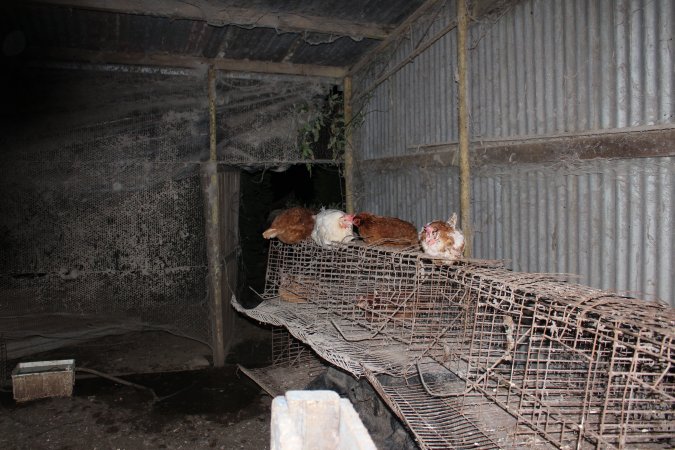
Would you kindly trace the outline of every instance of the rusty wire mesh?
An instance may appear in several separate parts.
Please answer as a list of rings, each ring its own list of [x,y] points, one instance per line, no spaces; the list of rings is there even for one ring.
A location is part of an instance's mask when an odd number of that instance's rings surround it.
[[[491,439],[471,438],[483,425],[467,416],[461,426],[449,419],[435,424],[434,414],[425,414],[423,405],[445,402],[464,414],[480,398],[509,412],[520,435],[541,436],[553,445],[564,448],[670,448],[675,442],[675,348],[675,312],[662,304],[621,297],[611,293],[564,282],[551,275],[515,273],[487,263],[465,261],[449,265],[412,251],[399,252],[360,244],[323,249],[309,242],[293,246],[271,243],[266,287],[262,297],[268,300],[257,309],[286,326],[328,360],[358,375],[385,373],[407,379],[415,372],[423,392],[406,397],[395,387],[382,388],[380,392],[392,407],[406,405],[400,413],[427,449],[447,444],[452,448],[464,448],[473,439],[478,448],[491,445]],[[453,383],[437,383],[439,372],[453,375]],[[423,431],[431,427],[441,435],[426,437]],[[453,435],[453,442],[443,441]]]
[[[293,246],[273,242],[270,249],[265,290],[260,297],[296,303],[311,303],[318,318],[329,319],[347,342],[384,338],[405,344],[408,354],[422,357],[445,336],[464,330],[466,322],[466,292],[446,274],[451,267],[420,258],[418,251],[392,251],[386,248],[359,244],[325,249],[308,242]],[[345,319],[338,323],[335,318]]]
[[[306,344],[294,337],[284,327],[274,327],[272,331],[272,362],[269,366],[256,368],[247,368],[239,365],[239,369],[260,386],[273,397],[283,395],[289,390],[305,389],[309,383],[326,370],[326,366]]]
[[[322,365],[317,360],[315,355],[308,346],[292,336],[287,330],[282,327],[274,327],[272,334],[272,366],[279,367],[296,367],[304,365]]]
[[[626,298],[587,287],[560,282],[546,275],[513,273],[502,269],[454,267],[450,275],[474,297],[471,336],[462,352],[467,356],[454,360],[454,369],[466,379],[467,391],[478,390],[551,441],[562,446],[576,447],[591,444],[603,447],[640,447],[648,445],[672,445],[675,434],[675,378],[674,361],[675,313],[664,305]]]

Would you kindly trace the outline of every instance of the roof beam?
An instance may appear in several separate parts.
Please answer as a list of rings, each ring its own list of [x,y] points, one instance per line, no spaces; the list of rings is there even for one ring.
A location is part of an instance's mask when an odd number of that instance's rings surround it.
[[[326,17],[283,12],[273,12],[257,9],[224,7],[207,0],[191,0],[190,2],[177,0],[30,0],[31,3],[61,6],[78,9],[84,9],[117,13],[163,17],[174,19],[196,20],[206,22],[210,25],[217,26],[233,25],[248,28],[256,27],[271,28],[281,32],[315,32],[338,36],[348,36],[356,40],[367,38],[381,40],[386,38],[392,27],[371,23],[362,23]]]
[[[189,56],[165,54],[129,53],[110,52],[60,48],[29,50],[29,56],[35,60],[82,62],[100,64],[140,65],[145,66],[196,69],[203,69],[212,65],[218,70],[226,71],[309,76],[335,79],[340,83],[346,72],[345,68],[329,66],[322,66],[276,62],[244,60],[236,60],[217,58],[213,59]]]

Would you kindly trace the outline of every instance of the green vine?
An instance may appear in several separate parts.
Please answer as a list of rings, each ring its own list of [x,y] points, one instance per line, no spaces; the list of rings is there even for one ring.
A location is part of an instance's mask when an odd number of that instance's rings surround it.
[[[299,131],[298,145],[302,158],[306,160],[315,160],[315,155],[319,150],[323,146],[330,151],[332,160],[338,162],[343,156],[346,143],[346,138],[342,95],[338,91],[333,91],[327,97],[320,112],[314,119],[303,125]],[[311,163],[306,163],[308,170],[311,176]]]
[[[343,159],[347,142],[347,130],[352,130],[361,125],[365,120],[362,108],[354,114],[350,123],[345,124],[343,97],[341,93],[334,89],[327,97],[319,114],[313,119],[300,128],[299,132],[298,147],[303,160],[316,160],[315,156],[318,151],[325,148],[330,152],[332,160],[337,163]],[[311,176],[311,163],[307,162],[306,166]]]

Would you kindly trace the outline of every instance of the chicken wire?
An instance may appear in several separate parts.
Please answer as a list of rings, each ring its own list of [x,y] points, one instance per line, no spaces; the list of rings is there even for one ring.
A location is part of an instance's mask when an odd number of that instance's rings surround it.
[[[424,356],[444,335],[454,335],[464,329],[466,322],[466,292],[446,274],[451,267],[432,260],[420,258],[419,251],[392,251],[386,248],[358,243],[350,246],[338,245],[325,249],[309,241],[294,246],[284,245],[277,241],[272,241],[269,254],[265,289],[261,296],[266,299],[278,298],[283,301],[309,302],[316,306],[317,317],[329,318],[340,317],[345,323],[341,325],[331,321],[346,341],[358,341],[380,337],[384,346],[392,339],[406,345],[407,355]],[[475,262],[473,264],[495,264],[488,261]]]
[[[333,84],[325,80],[302,77],[261,75],[257,76],[219,72],[217,76],[217,120],[218,158],[221,162],[252,170],[271,167],[277,170],[283,170],[294,164],[312,161],[317,162],[334,162],[334,156],[323,146],[318,146],[313,156],[303,155],[298,146],[301,131],[320,115],[327,95]]]
[[[3,132],[6,150],[0,157],[2,171],[0,209],[4,212],[0,221],[0,317],[10,318],[28,333],[39,333],[42,325],[34,318],[45,314],[138,319],[149,327],[160,327],[210,343],[210,323],[205,281],[207,273],[204,234],[203,204],[198,167],[201,156],[208,151],[208,132],[206,116],[206,84],[201,77],[175,76],[158,73],[105,73],[70,70],[47,70],[28,73],[39,97],[46,98],[37,110],[26,112],[31,121]]]
[[[375,382],[380,373],[408,379],[416,372],[423,393],[417,390],[404,399],[397,388],[379,389],[387,401],[409,424],[425,448],[470,448],[493,447],[494,442],[471,433],[489,434],[490,425],[451,413],[439,423],[440,413],[428,411],[424,405],[448,402],[462,414],[479,400],[509,413],[512,423],[503,430],[518,430],[514,437],[495,446],[518,448],[529,433],[531,447],[537,435],[560,448],[671,448],[675,440],[675,389],[673,339],[675,332],[675,312],[664,305],[621,297],[611,293],[560,281],[551,275],[516,273],[486,263],[468,262],[445,264],[415,252],[399,252],[357,244],[324,249],[309,241],[292,246],[272,241],[270,247],[266,289],[261,296],[267,300],[247,314],[282,325],[332,363]],[[428,428],[441,436],[429,436]]]
[[[283,327],[274,327],[272,331],[272,363],[268,366],[260,368],[248,368],[238,365],[239,369],[260,386],[273,397],[283,395],[289,390],[298,390],[305,389],[310,382],[325,371],[326,367],[316,355],[309,346],[294,337]]]

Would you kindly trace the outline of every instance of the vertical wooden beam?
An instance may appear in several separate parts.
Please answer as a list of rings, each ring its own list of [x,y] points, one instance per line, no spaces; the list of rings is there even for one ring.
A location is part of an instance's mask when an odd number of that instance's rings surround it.
[[[208,72],[208,85],[209,107],[209,135],[210,161],[213,162],[217,161],[216,132],[216,84],[215,79],[216,72],[214,66],[210,65]]]
[[[352,78],[348,76],[343,79],[344,124],[345,122],[345,147],[344,164],[345,180],[346,212],[350,214],[354,214],[354,174],[353,161],[352,118]]]
[[[472,253],[473,234],[470,211],[471,187],[469,156],[469,135],[468,104],[467,49],[466,42],[468,30],[468,17],[466,5],[466,0],[457,0],[457,13],[458,31],[457,46],[458,88],[459,163],[460,187],[460,214],[461,226],[465,235],[465,257],[471,257]]]
[[[208,73],[209,117],[210,156],[209,160],[201,165],[201,175],[205,209],[205,229],[207,249],[208,271],[208,292],[210,303],[212,330],[212,338],[213,366],[218,367],[224,366],[225,354],[223,322],[221,249],[220,234],[220,224],[219,179],[217,171],[216,132],[216,115],[215,68],[210,66]]]

